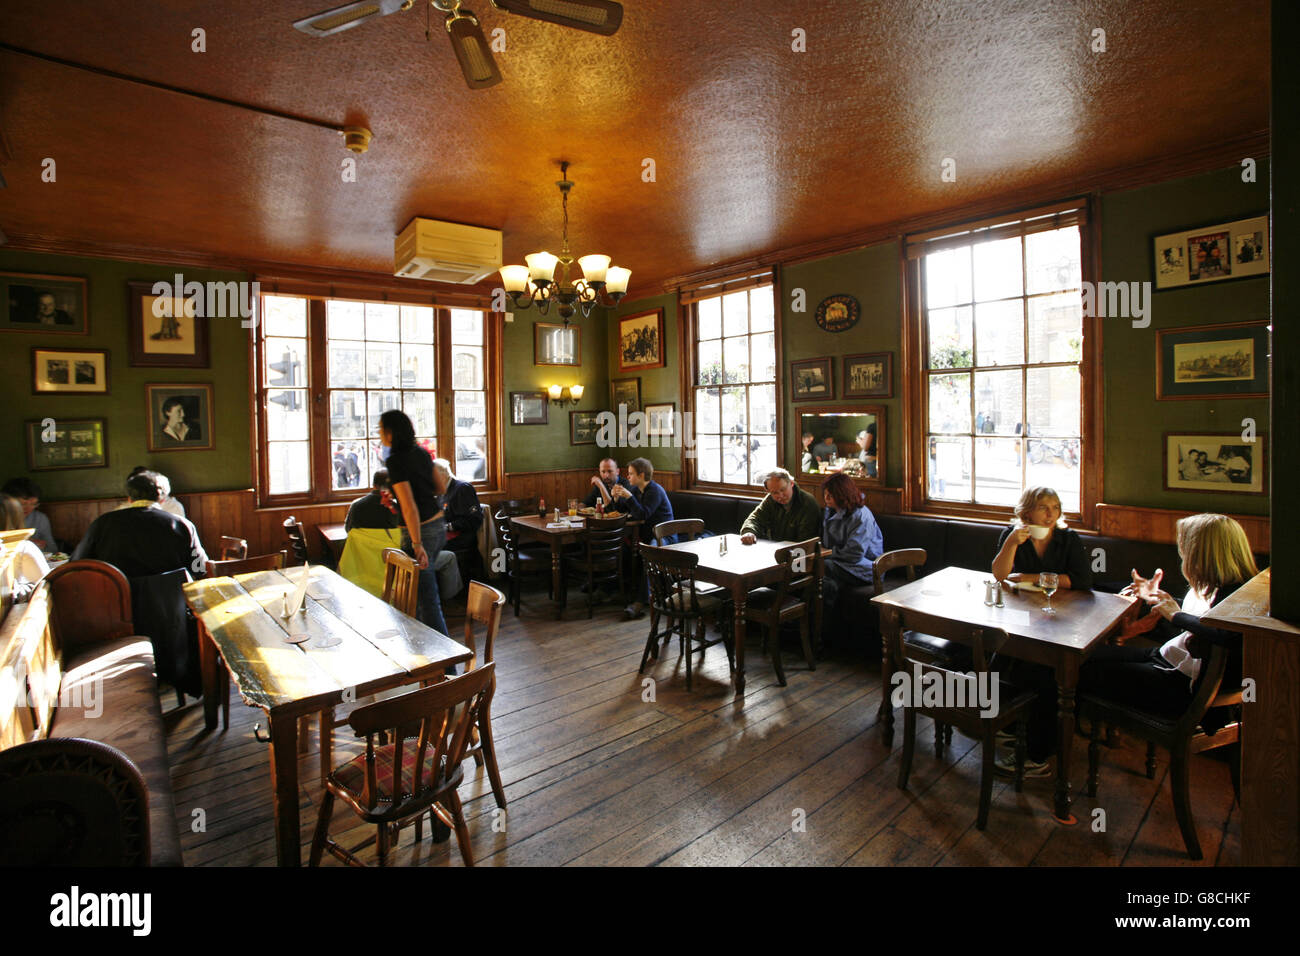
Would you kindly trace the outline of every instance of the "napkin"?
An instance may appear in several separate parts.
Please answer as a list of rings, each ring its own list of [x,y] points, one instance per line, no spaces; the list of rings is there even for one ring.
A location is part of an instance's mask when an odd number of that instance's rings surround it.
[[[304,563],[299,584],[289,602],[286,613],[290,615],[296,614],[302,607],[305,601],[309,575],[309,565]]]

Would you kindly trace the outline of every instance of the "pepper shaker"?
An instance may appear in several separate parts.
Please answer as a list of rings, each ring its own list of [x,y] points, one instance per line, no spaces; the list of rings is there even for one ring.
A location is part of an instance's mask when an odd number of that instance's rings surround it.
[[[1005,606],[1003,600],[1003,589],[1000,582],[996,582],[994,586],[996,589],[996,602],[995,606],[998,608],[1004,608]]]
[[[994,606],[994,596],[993,592],[996,582],[990,580],[986,580],[985,585],[985,593],[984,602],[985,606]]]

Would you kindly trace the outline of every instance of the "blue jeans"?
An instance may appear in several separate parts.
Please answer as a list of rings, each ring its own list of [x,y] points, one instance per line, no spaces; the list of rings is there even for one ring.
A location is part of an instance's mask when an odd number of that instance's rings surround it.
[[[447,635],[447,627],[441,608],[437,574],[434,567],[434,560],[445,544],[446,536],[445,520],[437,520],[420,525],[421,540],[428,557],[428,567],[418,571],[418,601],[417,616],[420,621],[442,634]],[[403,528],[402,547],[407,554],[414,557],[414,550],[408,532]]]

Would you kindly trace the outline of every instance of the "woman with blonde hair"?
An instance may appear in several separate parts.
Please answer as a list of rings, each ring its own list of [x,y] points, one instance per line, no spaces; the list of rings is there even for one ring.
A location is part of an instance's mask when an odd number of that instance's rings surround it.
[[[992,573],[996,579],[1036,583],[1040,572],[1056,572],[1059,576],[1059,588],[1091,590],[1093,579],[1090,563],[1079,535],[1067,526],[1063,519],[1060,499],[1055,490],[1049,487],[1031,487],[1024,490],[1015,509],[1015,517],[1010,527],[1004,530],[999,541],[999,549],[992,562]]]

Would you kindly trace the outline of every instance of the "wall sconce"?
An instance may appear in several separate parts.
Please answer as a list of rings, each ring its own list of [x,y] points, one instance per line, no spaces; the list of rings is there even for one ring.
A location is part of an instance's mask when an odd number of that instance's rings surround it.
[[[584,393],[584,386],[580,384],[575,384],[566,387],[556,384],[548,385],[548,393],[550,402],[562,406],[579,403]]]

